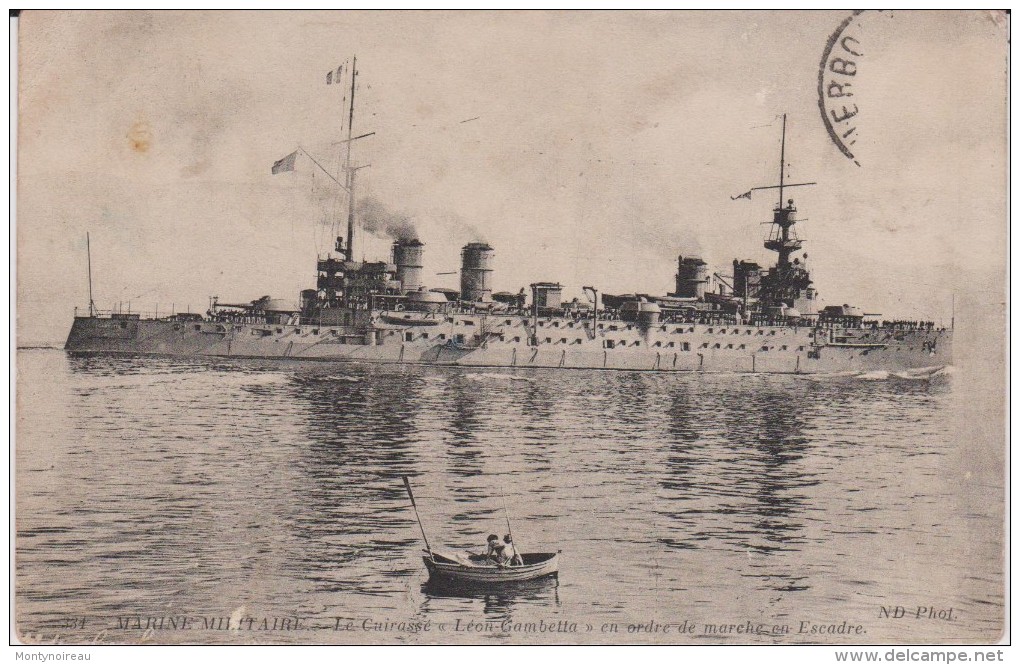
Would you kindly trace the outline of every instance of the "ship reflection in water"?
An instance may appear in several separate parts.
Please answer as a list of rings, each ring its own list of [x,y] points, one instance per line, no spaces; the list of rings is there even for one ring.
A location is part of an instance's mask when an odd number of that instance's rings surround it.
[[[477,612],[477,601],[481,601],[481,615],[479,619],[483,622],[497,622],[514,621],[514,608],[519,604],[549,607],[560,607],[560,601],[558,592],[559,582],[556,576],[491,588],[473,587],[433,581],[429,581],[422,585],[422,591],[425,597],[421,603],[421,612],[427,615],[434,604],[442,612],[444,601],[460,602],[473,613]]]
[[[627,634],[626,625],[647,622],[742,623],[747,620],[796,625],[800,619],[866,622],[866,642],[903,640],[903,627],[875,621],[879,605],[931,602],[933,592],[968,620],[952,625],[926,621],[910,627],[910,642],[995,638],[1001,623],[1001,478],[992,473],[980,483],[961,485],[945,470],[960,462],[949,424],[959,406],[947,376],[924,379],[755,375],[473,370],[461,368],[249,361],[69,357],[60,351],[19,352],[19,368],[24,386],[57,385],[47,400],[26,400],[20,412],[17,467],[17,621],[22,632],[35,632],[55,615],[156,614],[171,602],[178,613],[304,617],[332,627],[337,620],[392,622],[552,624],[561,621],[596,626],[594,634],[352,632],[276,633],[258,636],[261,642],[570,642],[797,641],[797,636],[697,635],[690,637]],[[400,476],[411,476],[421,518],[433,546],[479,551],[489,533],[505,534],[504,492],[517,546],[525,552],[561,551],[558,578],[517,589],[451,592],[426,583],[420,536]],[[253,638],[241,632],[201,631],[158,636],[163,641],[242,642]],[[611,623],[621,632],[597,633]]]

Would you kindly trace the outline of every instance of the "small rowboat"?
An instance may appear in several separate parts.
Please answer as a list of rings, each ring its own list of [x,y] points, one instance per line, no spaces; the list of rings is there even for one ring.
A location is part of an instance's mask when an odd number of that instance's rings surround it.
[[[450,553],[440,554],[434,551],[430,554],[422,557],[430,576],[430,582],[435,581],[473,585],[493,585],[524,582],[558,575],[558,553],[538,553],[522,554],[523,565],[513,566],[498,566],[486,562],[484,556],[476,555],[465,557]]]
[[[483,554],[464,554],[449,550],[438,550],[430,546],[421,521],[408,477],[403,475],[403,481],[421,531],[425,546],[423,561],[429,573],[429,583],[444,584],[451,584],[458,587],[505,585],[515,583],[521,583],[558,576],[558,551],[554,553],[539,553],[521,554],[522,565],[497,565]],[[508,541],[512,540],[512,532],[507,512]]]

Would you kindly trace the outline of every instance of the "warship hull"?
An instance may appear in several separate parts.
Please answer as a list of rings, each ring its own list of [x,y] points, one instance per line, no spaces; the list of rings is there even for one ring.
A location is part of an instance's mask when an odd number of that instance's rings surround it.
[[[76,316],[64,349],[71,353],[279,359],[338,362],[400,363],[476,367],[593,369],[672,372],[823,373],[884,371],[937,370],[952,363],[952,330],[783,326],[711,325],[688,323],[667,323],[645,326],[617,321],[597,323],[558,318],[539,320],[537,327],[529,317],[454,315],[440,318],[434,326],[390,326],[358,331],[345,326],[287,325],[153,319]]]
[[[352,65],[343,186],[332,176],[347,200],[347,237],[340,235],[340,219],[335,219],[330,234],[336,238],[333,250],[316,257],[316,286],[301,290],[298,304],[266,295],[249,302],[226,303],[211,295],[208,312],[146,317],[121,311],[101,313],[93,299],[89,242],[89,316],[75,316],[65,347],[70,353],[222,357],[509,368],[592,369],[667,372],[814,373],[932,371],[952,364],[952,332],[929,321],[874,322],[862,309],[848,304],[823,306],[808,270],[802,239],[796,232],[798,209],[783,189],[816,184],[807,182],[785,184],[785,167],[780,169],[779,184],[755,187],[737,198],[751,198],[754,191],[779,189],[765,248],[777,254],[776,264],[766,269],[754,261],[734,259],[730,276],[712,272],[702,257],[678,254],[675,290],[663,296],[642,294],[610,295],[582,285],[586,300],[563,301],[564,285],[551,281],[532,282],[530,302],[523,287],[516,293],[494,291],[495,249],[483,241],[468,242],[461,250],[460,289],[428,288],[425,284],[424,246],[410,222],[386,230],[393,238],[391,261],[355,261],[356,198],[352,142],[371,135],[352,136],[356,67]],[[272,165],[272,174],[294,170],[295,152]],[[784,114],[780,164],[785,164],[786,119]]]

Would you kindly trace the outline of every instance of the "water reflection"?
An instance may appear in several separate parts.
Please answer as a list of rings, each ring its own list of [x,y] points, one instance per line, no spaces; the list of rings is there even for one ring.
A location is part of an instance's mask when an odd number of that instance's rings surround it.
[[[810,587],[796,583],[801,578],[776,572],[774,562],[758,566],[755,558],[797,550],[804,542],[802,531],[807,498],[803,490],[819,482],[800,462],[811,447],[804,428],[811,401],[792,393],[786,384],[777,389],[770,381],[748,376],[744,383],[721,385],[694,397],[688,390],[678,390],[669,398],[668,451],[659,485],[667,504],[683,508],[659,511],[673,522],[669,535],[658,540],[669,548],[682,549],[717,548],[748,553],[752,561],[744,576],[757,577],[761,586],[783,591],[806,590]]]
[[[485,620],[501,622],[514,619],[514,608],[520,604],[553,606],[560,607],[559,586],[558,576],[492,587],[466,585],[436,580],[430,580],[422,585],[421,589],[425,597],[421,604],[421,609],[424,613],[435,601],[447,599],[460,599],[472,601],[471,606],[476,608],[480,607]]]
[[[481,474],[484,469],[483,461],[484,445],[478,438],[483,430],[483,410],[490,408],[488,404],[465,386],[463,376],[454,375],[443,379],[441,386],[441,398],[437,415],[444,416],[448,425],[445,431],[449,434],[444,451],[449,461],[449,470],[454,475],[471,476]]]
[[[411,528],[414,524],[401,481],[401,475],[418,476],[421,472],[414,424],[418,418],[420,401],[414,397],[423,387],[422,377],[352,366],[338,370],[315,369],[294,374],[286,387],[290,399],[303,406],[303,430],[308,440],[292,463],[298,480],[286,489],[300,506],[285,527],[294,539],[295,564],[305,582],[313,583],[319,591],[339,591],[371,594],[396,592],[415,569],[408,562],[408,552],[416,552],[420,545]]]

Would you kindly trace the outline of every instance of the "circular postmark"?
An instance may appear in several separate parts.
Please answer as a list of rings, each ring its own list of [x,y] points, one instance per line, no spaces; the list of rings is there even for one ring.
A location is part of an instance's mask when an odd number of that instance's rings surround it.
[[[861,166],[852,149],[856,141],[857,125],[856,118],[860,112],[855,96],[855,82],[864,53],[860,30],[860,16],[864,10],[856,10],[840,24],[828,39],[819,67],[818,84],[819,108],[829,136],[838,149],[856,165]]]

